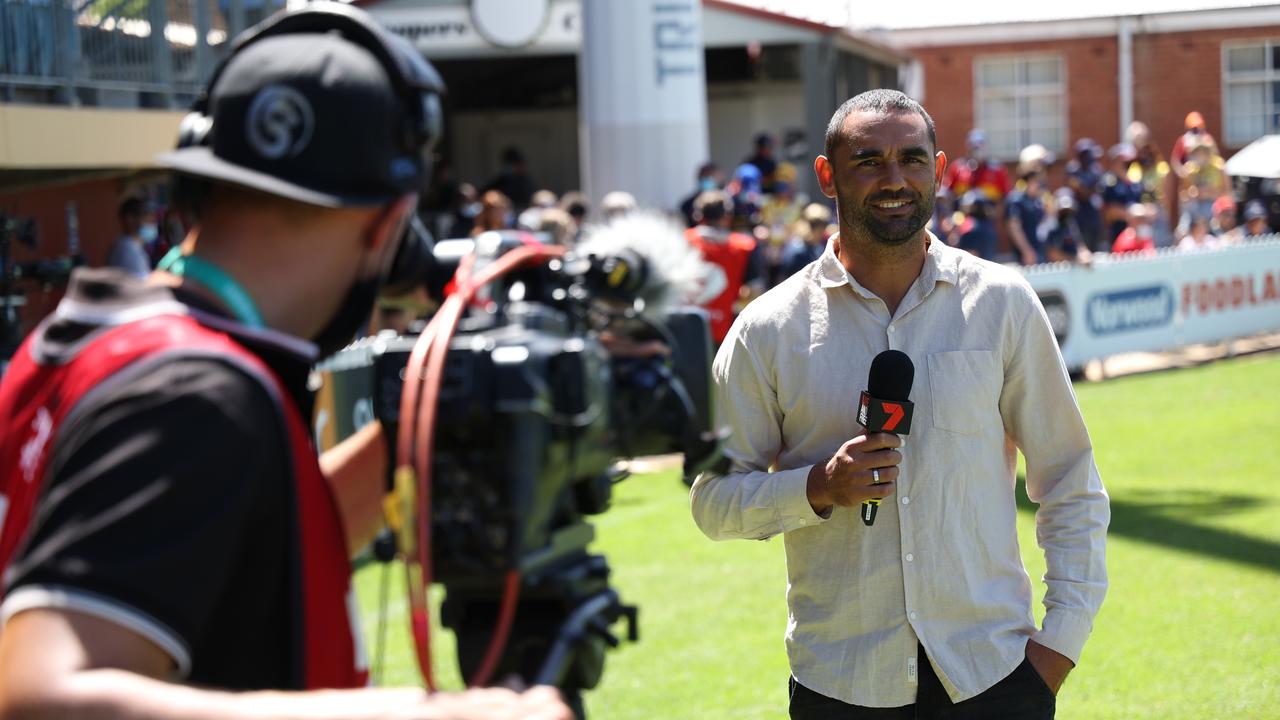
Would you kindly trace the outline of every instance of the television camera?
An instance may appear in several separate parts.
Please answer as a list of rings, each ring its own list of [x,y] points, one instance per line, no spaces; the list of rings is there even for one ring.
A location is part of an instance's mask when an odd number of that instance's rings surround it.
[[[11,255],[12,243],[16,241],[33,250],[38,246],[38,238],[35,220],[0,213],[0,371],[1,373],[21,340],[20,325],[17,310],[25,301],[25,296],[19,293],[16,284],[23,280],[30,280],[46,286],[66,283],[71,271],[76,265],[75,259],[70,257],[37,260],[26,262],[14,262]]]
[[[619,643],[610,627],[625,618],[629,639],[637,639],[637,608],[624,604],[610,584],[607,559],[588,550],[595,532],[587,518],[609,509],[613,485],[627,475],[620,458],[683,452],[687,477],[719,459],[719,439],[713,429],[710,370],[713,350],[705,312],[680,305],[679,296],[698,260],[678,232],[653,217],[618,222],[570,250],[532,243],[528,234],[507,232],[436,244],[424,276],[431,295],[444,302],[428,326],[403,336],[383,335],[362,340],[324,364],[339,438],[377,416],[398,439],[396,488],[387,513],[408,566],[411,596],[434,580],[446,588],[441,620],[457,635],[459,667],[474,685],[515,673],[527,682],[557,685],[581,718],[581,691],[595,686],[601,677],[606,649]],[[420,666],[431,684],[425,597],[411,602]],[[414,408],[415,382],[431,374],[430,352],[421,348],[432,344],[439,356],[437,387],[423,387]],[[453,320],[457,333],[440,333]]]

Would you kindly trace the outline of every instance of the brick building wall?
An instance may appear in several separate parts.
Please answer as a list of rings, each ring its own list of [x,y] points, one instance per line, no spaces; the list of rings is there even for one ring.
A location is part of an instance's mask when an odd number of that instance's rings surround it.
[[[1223,136],[1223,44],[1229,42],[1272,39],[1280,41],[1280,24],[1262,27],[1170,33],[1154,35],[1135,35],[1133,44],[1135,82],[1134,101],[1135,118],[1147,123],[1162,149],[1167,153],[1183,129],[1186,113],[1197,111],[1204,115],[1209,132],[1221,140]],[[1225,156],[1240,147],[1222,147]]]
[[[975,124],[975,60],[988,57],[1057,54],[1063,58],[1067,93],[1067,147],[1079,137],[1091,137],[1104,145],[1116,142],[1118,134],[1118,47],[1114,38],[1084,38],[1051,42],[1020,42],[959,46],[908,48],[908,52],[920,61],[924,74],[925,106],[935,120],[940,148],[953,157],[964,155],[966,134]]]
[[[14,262],[24,262],[44,258],[55,258],[69,254],[68,202],[74,202],[79,231],[80,250],[86,262],[93,267],[104,264],[111,244],[120,233],[118,218],[118,204],[129,187],[128,178],[115,177],[88,180],[15,191],[0,191],[0,212],[34,220],[38,246],[33,250],[20,243],[14,242],[11,249]],[[62,295],[63,288],[57,286],[45,287],[31,281],[21,281],[18,288],[25,296],[27,304],[19,313],[22,333],[29,332],[39,320],[52,311]]]
[[[1105,147],[1120,141],[1119,74],[1119,42],[1115,35],[1079,38],[946,46],[908,47],[907,51],[920,61],[924,77],[924,104],[936,121],[940,147],[952,155],[963,154],[965,133],[974,125],[974,61],[979,58],[1006,55],[1057,54],[1064,58],[1067,101],[1067,146],[1082,137],[1092,137]],[[1134,118],[1148,124],[1158,145],[1166,154],[1183,131],[1185,114],[1196,109],[1205,117],[1209,132],[1221,139],[1223,128],[1222,106],[1223,42],[1269,39],[1280,40],[1280,24],[1253,28],[1219,29],[1151,34],[1136,29],[1133,36]],[[1225,154],[1239,148],[1223,148]]]

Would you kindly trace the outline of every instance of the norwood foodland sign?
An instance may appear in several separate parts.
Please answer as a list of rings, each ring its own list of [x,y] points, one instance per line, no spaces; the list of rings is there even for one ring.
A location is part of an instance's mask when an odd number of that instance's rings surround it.
[[[1165,326],[1173,322],[1175,309],[1173,289],[1163,285],[1158,285],[1094,295],[1088,300],[1087,309],[1088,326],[1092,334],[1099,336]]]
[[[1091,269],[1063,264],[1030,268],[1026,276],[1044,304],[1068,367],[1081,368],[1087,361],[1125,352],[1167,350],[1194,343],[1214,342],[1270,331],[1280,331],[1280,236],[1274,236],[1215,251],[1188,253],[1164,251],[1152,257],[1136,258],[1101,256]]]

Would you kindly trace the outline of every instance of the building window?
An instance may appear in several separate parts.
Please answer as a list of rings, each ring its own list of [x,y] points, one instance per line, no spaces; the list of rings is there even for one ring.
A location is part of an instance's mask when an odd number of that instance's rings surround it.
[[[988,152],[992,157],[1003,160],[1015,160],[1023,147],[1037,143],[1061,155],[1066,150],[1066,107],[1064,62],[1059,56],[1019,56],[981,59],[975,62],[975,114],[977,126],[985,131],[988,137]]]
[[[1224,111],[1225,125],[1224,144],[1229,147],[1241,147],[1264,135],[1280,132],[1280,40],[1224,46]]]

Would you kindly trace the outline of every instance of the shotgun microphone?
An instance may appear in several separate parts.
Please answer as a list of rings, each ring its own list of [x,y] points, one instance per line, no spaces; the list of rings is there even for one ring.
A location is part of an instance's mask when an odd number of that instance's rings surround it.
[[[881,352],[873,359],[869,373],[868,386],[861,394],[857,421],[869,432],[887,432],[899,435],[909,434],[914,405],[908,400],[914,377],[914,365],[905,353],[892,349]],[[862,502],[861,515],[865,526],[873,525],[880,499],[873,499]]]

